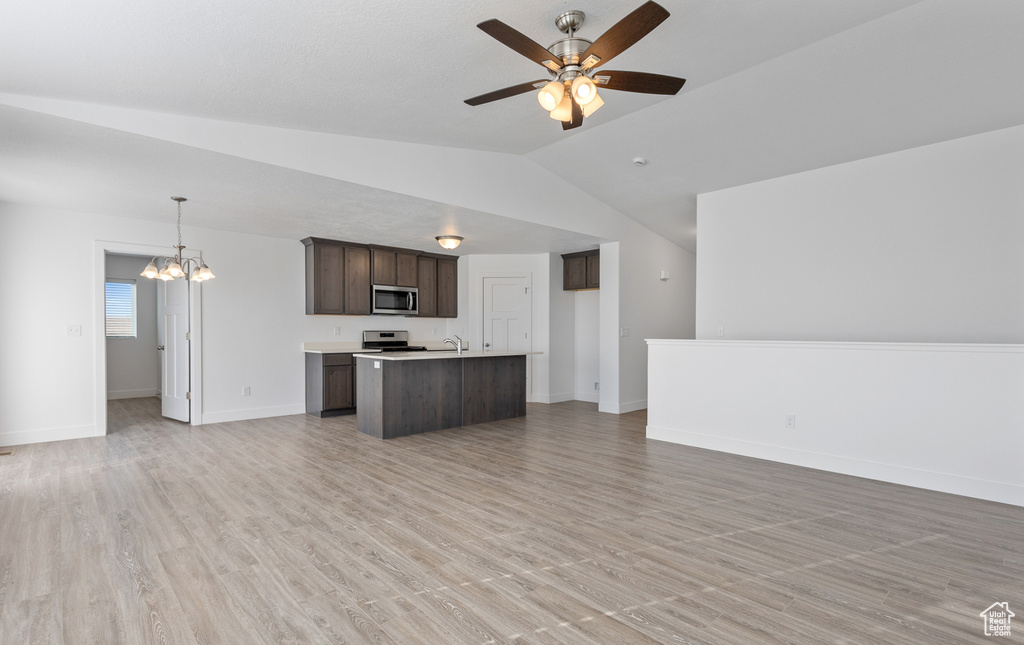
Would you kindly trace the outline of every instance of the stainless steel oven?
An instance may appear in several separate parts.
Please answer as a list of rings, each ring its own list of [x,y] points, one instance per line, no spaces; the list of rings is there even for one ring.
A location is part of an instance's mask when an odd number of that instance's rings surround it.
[[[373,285],[372,314],[413,315],[418,315],[418,290],[414,287],[400,287],[381,285]]]

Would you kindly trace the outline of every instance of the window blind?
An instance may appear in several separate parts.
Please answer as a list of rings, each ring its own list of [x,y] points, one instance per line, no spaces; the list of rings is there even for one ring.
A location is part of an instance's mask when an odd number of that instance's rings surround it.
[[[136,303],[136,285],[135,280],[126,280],[107,278],[105,285],[105,320],[106,338],[136,338],[137,334]]]

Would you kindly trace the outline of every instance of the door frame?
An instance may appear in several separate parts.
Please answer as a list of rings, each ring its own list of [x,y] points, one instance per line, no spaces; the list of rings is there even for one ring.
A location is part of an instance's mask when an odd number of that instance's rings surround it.
[[[112,241],[96,240],[94,244],[94,281],[93,303],[94,355],[95,375],[94,380],[95,436],[107,435],[107,379],[105,321],[105,284],[106,274],[105,259],[107,253],[113,253],[146,256],[167,256],[169,247]],[[190,424],[194,426],[202,425],[202,377],[201,282],[199,288],[189,288],[189,323],[191,339],[189,350],[191,406]],[[201,257],[202,251],[190,248],[192,254]]]

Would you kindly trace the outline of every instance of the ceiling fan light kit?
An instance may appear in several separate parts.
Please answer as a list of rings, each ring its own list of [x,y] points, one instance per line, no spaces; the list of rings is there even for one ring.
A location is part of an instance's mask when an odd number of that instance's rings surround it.
[[[669,12],[653,1],[648,1],[614,25],[594,42],[576,37],[575,33],[583,24],[586,14],[577,10],[563,12],[555,21],[556,28],[568,35],[546,49],[528,37],[494,18],[476,25],[483,31],[510,48],[546,68],[555,77],[553,81],[538,80],[509,87],[465,100],[468,105],[475,106],[539,89],[537,96],[539,104],[550,113],[551,118],[561,121],[566,130],[582,125],[583,119],[591,115],[605,103],[598,93],[598,84],[607,89],[650,94],[675,95],[683,85],[686,79],[642,72],[604,71],[597,75],[596,68],[612,59],[637,42],[668,18]]]
[[[584,75],[579,75],[572,81],[571,88],[573,99],[582,106],[586,106],[597,98],[597,90],[594,81]]]
[[[565,94],[565,89],[564,84],[558,81],[551,81],[544,85],[540,90],[538,94],[538,100],[541,106],[549,112],[557,108]]]

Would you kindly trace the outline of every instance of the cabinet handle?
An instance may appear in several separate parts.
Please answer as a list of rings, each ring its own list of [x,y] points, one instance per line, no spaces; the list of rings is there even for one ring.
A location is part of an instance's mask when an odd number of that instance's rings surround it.
[[[487,348],[491,346],[491,344],[489,343],[484,343],[484,347]]]

